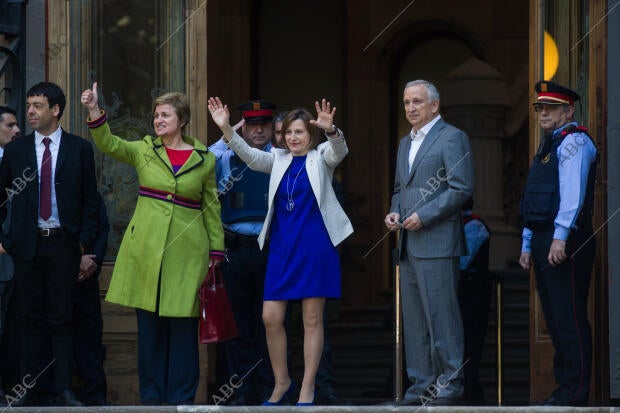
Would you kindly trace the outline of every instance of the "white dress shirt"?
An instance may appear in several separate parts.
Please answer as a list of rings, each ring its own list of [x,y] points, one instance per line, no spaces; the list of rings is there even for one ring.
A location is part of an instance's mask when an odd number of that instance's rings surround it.
[[[423,142],[424,138],[429,132],[432,127],[436,124],[441,117],[442,116],[438,115],[416,132],[412,127],[410,134],[412,141],[410,147],[408,160],[409,168],[410,173],[416,155],[419,149]]]
[[[56,198],[55,185],[55,173],[57,160],[62,134],[62,128],[58,126],[58,129],[48,136],[51,140],[49,147],[51,154],[52,167],[51,168],[51,215],[48,220],[43,220],[39,214],[38,221],[38,228],[57,228],[61,226],[59,216]],[[43,140],[46,136],[40,134],[39,132],[35,131],[35,145],[37,161],[39,184],[41,181],[41,165],[45,148]],[[39,193],[40,191],[40,183],[39,185]]]

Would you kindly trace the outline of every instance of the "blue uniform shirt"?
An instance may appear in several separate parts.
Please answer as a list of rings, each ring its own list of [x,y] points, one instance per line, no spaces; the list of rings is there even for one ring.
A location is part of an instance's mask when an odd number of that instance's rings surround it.
[[[583,206],[587,187],[589,171],[596,157],[596,148],[589,137],[585,133],[575,132],[566,136],[558,147],[557,152],[559,163],[559,183],[560,201],[559,210],[554,222],[555,229],[553,238],[566,241],[572,228],[576,228],[575,222]],[[524,228],[522,234],[522,252],[531,252],[531,244],[532,230]],[[574,121],[557,129],[553,132],[554,136],[568,125],[577,125]]]
[[[216,156],[216,176],[218,191],[221,194],[228,192],[234,184],[236,177],[241,177],[248,168],[247,164],[242,171],[235,168],[231,169],[230,160],[234,154],[234,150],[230,149],[224,140],[221,139],[208,148]],[[253,236],[259,236],[263,226],[263,221],[252,221],[250,222],[242,222],[230,224],[223,224],[224,228],[228,230],[239,234]],[[268,152],[273,146],[269,143],[264,150]]]
[[[473,219],[464,224],[464,231],[468,254],[460,257],[460,269],[464,270],[468,269],[472,262],[476,257],[480,249],[486,240],[489,239],[490,235],[485,225],[478,219]],[[462,216],[468,216],[473,213],[470,211],[463,211]]]

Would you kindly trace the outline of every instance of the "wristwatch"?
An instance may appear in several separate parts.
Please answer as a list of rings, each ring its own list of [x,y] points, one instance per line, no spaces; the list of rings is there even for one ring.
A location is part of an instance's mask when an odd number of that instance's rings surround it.
[[[333,129],[333,131],[332,132],[328,132],[327,129],[325,132],[327,135],[332,136],[338,134],[338,127],[337,129],[336,125],[332,125]]]

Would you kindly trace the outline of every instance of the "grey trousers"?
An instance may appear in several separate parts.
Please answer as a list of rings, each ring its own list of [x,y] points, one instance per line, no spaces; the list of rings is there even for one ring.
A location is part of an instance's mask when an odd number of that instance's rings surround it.
[[[400,277],[403,317],[404,341],[407,373],[412,385],[406,390],[405,399],[411,399],[430,394],[435,397],[461,397],[463,393],[463,359],[464,345],[463,328],[457,292],[460,271],[458,257],[438,258],[421,258],[411,257],[405,254],[400,262]]]

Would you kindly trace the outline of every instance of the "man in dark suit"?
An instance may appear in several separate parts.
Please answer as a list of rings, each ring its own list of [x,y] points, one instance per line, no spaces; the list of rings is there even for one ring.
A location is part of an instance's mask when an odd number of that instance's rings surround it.
[[[404,105],[406,117],[412,126],[411,133],[402,138],[398,150],[394,190],[390,212],[384,219],[388,230],[401,230],[400,263],[405,352],[408,377],[412,383],[405,395],[402,404],[458,404],[463,393],[463,330],[457,293],[459,278],[459,257],[466,254],[460,206],[472,196],[474,185],[473,161],[468,137],[464,132],[445,122],[439,114],[439,93],[432,83],[420,80],[407,83],[404,90]]]
[[[14,287],[13,275],[14,273],[13,262],[8,254],[0,255],[0,347],[2,354],[0,354],[0,407],[8,405],[5,399],[3,387],[5,383],[5,375],[9,369],[6,364],[12,364],[14,361],[6,348],[9,342],[14,342],[10,336],[13,332],[7,330],[7,314]],[[0,106],[0,164],[4,154],[4,148],[8,143],[13,141],[21,135],[16,116],[16,112],[12,109],[5,106]],[[0,231],[2,231],[6,222],[0,222]],[[5,221],[9,221],[9,216]]]
[[[4,221],[8,197],[12,205],[12,215],[8,231],[0,234],[0,253],[8,252],[14,260],[17,298],[19,302],[21,352],[20,357],[20,372],[22,381],[31,387],[25,397],[20,397],[19,404],[35,404],[37,389],[35,378],[49,368],[53,375],[52,390],[57,396],[56,404],[68,406],[81,406],[71,389],[71,362],[73,354],[72,336],[73,332],[72,310],[82,253],[91,253],[96,229],[98,205],[93,150],[90,142],[65,132],[59,125],[66,101],[63,91],[54,83],[42,82],[32,87],[27,94],[27,116],[34,133],[7,145],[0,169],[0,222]],[[41,356],[50,339],[52,360],[48,360]]]

